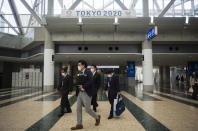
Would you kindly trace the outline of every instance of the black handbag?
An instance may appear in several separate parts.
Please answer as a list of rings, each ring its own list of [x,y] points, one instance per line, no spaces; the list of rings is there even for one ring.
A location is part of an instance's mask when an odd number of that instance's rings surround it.
[[[125,110],[125,105],[122,99],[121,95],[118,95],[118,101],[116,107],[116,112],[115,112],[117,116],[120,116]]]

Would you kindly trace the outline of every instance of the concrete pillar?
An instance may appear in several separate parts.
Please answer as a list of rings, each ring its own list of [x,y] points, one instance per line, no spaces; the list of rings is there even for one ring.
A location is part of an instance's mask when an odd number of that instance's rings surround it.
[[[54,0],[48,0],[48,10],[47,15],[53,15],[54,13]]]
[[[48,92],[53,90],[54,88],[54,69],[55,64],[53,59],[54,55],[54,44],[51,38],[51,35],[49,31],[45,28],[45,36],[44,51],[44,84],[43,88],[44,92]]]
[[[60,5],[63,10],[63,0],[59,0]]]
[[[170,67],[168,66],[161,66],[160,69],[160,83],[162,86],[169,87],[170,83]]]
[[[148,0],[144,0],[142,1],[143,5],[143,17],[149,17],[149,1]]]
[[[152,51],[152,41],[145,40],[142,44],[142,53],[144,58],[143,59],[142,65],[143,67],[143,89],[146,91],[153,91],[153,66]]]

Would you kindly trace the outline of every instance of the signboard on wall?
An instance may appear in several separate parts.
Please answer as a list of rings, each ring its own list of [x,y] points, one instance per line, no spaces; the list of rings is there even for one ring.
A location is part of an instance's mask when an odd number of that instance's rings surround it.
[[[62,12],[60,16],[60,17],[65,18],[72,18],[85,17],[87,18],[92,17],[90,18],[97,17],[105,18],[112,17],[119,17],[128,18],[132,17],[132,18],[136,17],[136,13],[135,10],[62,10]]]
[[[128,61],[127,64],[127,77],[135,77],[135,62],[131,61]]]
[[[147,40],[151,40],[153,38],[158,35],[158,29],[156,25],[155,27],[151,28],[147,34]]]

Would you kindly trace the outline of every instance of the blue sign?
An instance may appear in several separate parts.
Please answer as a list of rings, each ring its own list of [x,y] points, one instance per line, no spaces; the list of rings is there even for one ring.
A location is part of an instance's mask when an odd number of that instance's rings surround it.
[[[152,30],[151,28],[147,34],[147,40],[150,40],[156,36],[157,36],[158,33],[157,26],[153,27]]]
[[[130,61],[128,62],[127,63],[127,76],[130,77],[135,77],[135,62],[131,61]]]
[[[195,62],[188,62],[188,74],[189,76],[193,73],[191,72],[196,72],[197,76],[198,74],[198,61],[193,61]]]

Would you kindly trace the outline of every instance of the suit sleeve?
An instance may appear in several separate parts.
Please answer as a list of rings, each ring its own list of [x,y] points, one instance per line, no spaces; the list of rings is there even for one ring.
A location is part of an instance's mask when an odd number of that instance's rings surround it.
[[[99,89],[101,84],[101,77],[99,73],[97,76],[97,82],[96,80],[97,84],[96,82],[97,88],[98,89]]]
[[[116,77],[115,81],[116,79],[115,83],[117,84],[115,84],[117,92],[120,92],[120,87],[119,80],[119,76],[116,76]]]
[[[71,92],[73,89],[73,80],[71,76],[69,76],[69,91]]]
[[[89,90],[90,87],[92,87],[92,81],[93,83],[92,74],[90,71],[87,71],[87,79],[86,83],[83,84],[83,88],[86,90]]]
[[[60,77],[57,89],[60,91],[62,83],[62,79]]]

